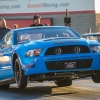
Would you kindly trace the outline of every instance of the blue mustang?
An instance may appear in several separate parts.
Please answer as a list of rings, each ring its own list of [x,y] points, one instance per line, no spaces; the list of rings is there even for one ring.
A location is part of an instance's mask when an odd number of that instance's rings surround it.
[[[99,48],[99,44],[98,43],[94,43],[92,44],[86,41],[85,39],[81,38],[79,34],[72,29],[64,26],[43,26],[39,27],[34,27],[22,28],[9,31],[4,37],[1,42],[0,47],[0,86],[3,88],[9,88],[9,85],[16,82],[18,87],[20,88],[24,88],[26,87],[28,82],[35,81],[42,82],[46,80],[50,81],[54,81],[57,86],[70,86],[72,83],[72,79],[83,77],[91,76],[94,82],[99,83],[100,81],[100,56],[99,52],[100,52],[97,48]]]

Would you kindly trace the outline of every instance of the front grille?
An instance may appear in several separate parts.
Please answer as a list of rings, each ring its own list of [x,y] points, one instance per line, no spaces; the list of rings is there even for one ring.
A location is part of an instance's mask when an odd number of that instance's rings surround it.
[[[80,52],[78,53],[89,53],[90,51],[88,47],[86,46],[75,45],[73,46],[64,46],[54,47],[48,48],[46,52],[45,51],[45,55],[56,55],[55,50],[57,49],[55,48],[60,48],[62,50],[61,54],[68,54],[75,53],[74,50],[75,47],[79,47],[80,48]]]
[[[92,64],[92,59],[84,59],[82,60],[71,60],[57,61],[45,62],[46,66],[47,69],[50,70],[65,70],[66,68],[65,67],[65,63],[70,63],[73,62],[71,63],[75,62],[76,63],[75,66],[76,64],[75,69],[82,68],[90,68]],[[68,69],[70,69],[69,67]]]

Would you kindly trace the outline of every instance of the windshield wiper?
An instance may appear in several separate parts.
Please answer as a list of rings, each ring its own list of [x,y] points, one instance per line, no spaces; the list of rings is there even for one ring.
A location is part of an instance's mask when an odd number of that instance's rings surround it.
[[[62,39],[69,39],[71,37],[55,37],[53,38],[45,38],[42,40],[51,40]]]
[[[55,37],[57,38],[53,38],[53,40],[60,39],[71,39],[71,37]]]
[[[20,43],[25,43],[30,41],[27,39],[17,42]]]

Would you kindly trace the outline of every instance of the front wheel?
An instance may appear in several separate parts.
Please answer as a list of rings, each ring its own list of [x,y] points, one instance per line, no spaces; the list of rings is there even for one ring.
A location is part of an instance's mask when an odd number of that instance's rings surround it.
[[[57,86],[60,87],[67,86],[71,86],[72,84],[72,80],[64,79],[59,79],[54,81]]]
[[[15,67],[14,65],[15,69],[15,78],[18,88],[25,88],[27,85],[28,81],[28,77],[26,76],[24,76],[24,72],[21,68],[21,65],[18,58],[17,58],[15,62]]]
[[[95,83],[100,83],[100,71],[96,71],[95,74],[91,75],[92,79]]]

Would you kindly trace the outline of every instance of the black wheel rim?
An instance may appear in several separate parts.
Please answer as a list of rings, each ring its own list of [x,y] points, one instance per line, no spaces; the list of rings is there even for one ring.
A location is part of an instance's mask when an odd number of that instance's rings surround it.
[[[20,72],[17,72],[16,78],[17,82],[18,85],[20,82]]]
[[[16,66],[16,71],[15,76],[17,85],[21,84],[20,83],[20,74],[19,65],[17,61]]]

